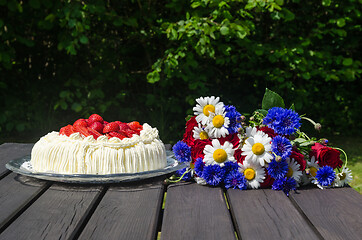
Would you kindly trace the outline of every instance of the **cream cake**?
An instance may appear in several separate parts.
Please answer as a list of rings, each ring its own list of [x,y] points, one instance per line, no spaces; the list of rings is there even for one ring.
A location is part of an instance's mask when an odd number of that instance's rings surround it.
[[[165,146],[159,138],[158,130],[152,127],[146,123],[142,125],[136,122],[126,124],[118,121],[109,123],[99,119],[98,123],[102,123],[102,127],[98,124],[94,124],[91,119],[94,114],[89,119],[85,119],[80,125],[78,120],[73,124],[62,128],[59,132],[53,131],[42,137],[34,146],[31,153],[31,164],[35,172],[50,172],[64,174],[104,174],[127,173],[134,173],[159,169],[164,168],[167,164]]]

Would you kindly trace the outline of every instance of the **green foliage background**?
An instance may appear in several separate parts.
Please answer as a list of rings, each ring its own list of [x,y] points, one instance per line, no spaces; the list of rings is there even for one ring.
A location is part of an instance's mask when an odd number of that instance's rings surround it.
[[[261,100],[266,87],[280,94],[288,105],[294,104],[295,110],[323,124],[325,133],[360,134],[362,129],[361,58],[361,26],[359,21],[361,16],[361,1],[355,0],[243,0],[191,0],[151,1],[147,0],[103,1],[0,0],[0,134],[4,137],[17,135],[38,138],[47,132],[57,129],[77,119],[97,112],[109,121],[115,120],[148,122],[160,130],[161,138],[166,142],[176,141],[182,136],[186,115],[191,114],[196,98],[202,96],[220,96],[224,103],[235,105],[240,112],[247,113],[261,107]]]

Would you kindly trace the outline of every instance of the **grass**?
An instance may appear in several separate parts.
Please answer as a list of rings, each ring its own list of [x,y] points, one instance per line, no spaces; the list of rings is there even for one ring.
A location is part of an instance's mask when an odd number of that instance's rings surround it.
[[[334,147],[338,147],[342,149],[347,153],[348,161],[347,167],[352,170],[353,180],[350,184],[352,188],[353,188],[361,194],[362,194],[362,137],[349,137],[334,136],[327,138],[329,139],[329,143]]]

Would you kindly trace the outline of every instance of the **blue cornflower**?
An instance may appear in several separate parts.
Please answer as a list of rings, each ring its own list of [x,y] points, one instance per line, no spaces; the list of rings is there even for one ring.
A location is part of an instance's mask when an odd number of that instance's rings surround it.
[[[176,171],[176,175],[180,177],[185,173],[185,171],[189,170],[189,167],[187,167]],[[191,171],[190,171],[184,175],[182,179],[182,180],[187,181],[191,180],[192,176],[191,178]]]
[[[202,176],[203,168],[204,170],[205,163],[204,163],[202,158],[197,158],[194,164],[194,169],[197,176]]]
[[[330,186],[333,182],[334,181],[336,176],[335,172],[334,172],[332,167],[328,166],[324,166],[324,167],[319,168],[317,172],[315,177],[320,185],[324,187]]]
[[[204,167],[202,177],[206,182],[208,184],[213,186],[217,186],[223,181],[224,175],[224,174],[221,168],[218,164],[213,164],[215,165],[209,165]]]
[[[275,179],[280,179],[284,178],[288,171],[289,170],[288,163],[284,160],[277,162],[274,158],[269,164],[268,168],[267,169],[270,176]]]
[[[230,122],[229,125],[229,127],[227,129],[230,135],[231,134],[238,132],[238,129],[241,128],[241,123],[237,121],[240,120],[241,115],[238,111],[237,112],[235,107],[231,105],[225,105],[224,107],[225,113],[226,111],[225,117],[228,117]]]
[[[226,174],[232,171],[237,171],[239,167],[238,163],[237,162],[233,162],[230,161],[226,162],[225,162],[223,167],[222,168],[222,169],[224,173],[225,174]]]
[[[186,143],[182,141],[178,141],[173,147],[172,149],[175,155],[176,159],[180,162],[189,162],[191,159],[191,149]]]
[[[275,107],[270,109],[269,108],[267,116],[263,119],[263,124],[264,124],[273,129],[277,134],[288,135],[295,133],[297,129],[299,129],[301,125],[300,120],[301,120],[298,114],[294,111],[290,109],[286,109],[279,107]]]
[[[290,178],[284,177],[285,178],[277,179],[275,180],[272,186],[272,189],[275,190],[282,190],[288,197],[291,190],[296,190],[296,186],[297,184],[294,178]]]
[[[224,180],[225,188],[227,189],[231,188],[236,189],[246,190],[247,188],[247,181],[242,173],[236,170],[237,171],[232,171],[227,174]]]
[[[273,152],[278,156],[279,156],[283,159],[285,159],[290,156],[292,149],[292,145],[290,141],[286,138],[278,135],[279,136],[274,137],[272,141],[272,152]]]

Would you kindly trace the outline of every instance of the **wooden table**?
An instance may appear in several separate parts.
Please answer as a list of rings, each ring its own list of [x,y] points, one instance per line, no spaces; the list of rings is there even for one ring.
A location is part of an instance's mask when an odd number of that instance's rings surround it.
[[[362,239],[362,196],[351,188],[328,189],[322,190],[315,188],[303,189],[287,198],[283,192],[265,189],[242,191],[208,187],[190,183],[183,183],[166,186],[162,183],[164,178],[156,178],[141,182],[106,185],[84,185],[64,184],[39,180],[15,174],[4,167],[8,161],[30,154],[32,144],[4,143],[0,147],[0,239],[128,239],[183,239],[309,239]]]

